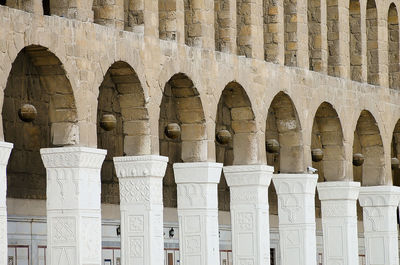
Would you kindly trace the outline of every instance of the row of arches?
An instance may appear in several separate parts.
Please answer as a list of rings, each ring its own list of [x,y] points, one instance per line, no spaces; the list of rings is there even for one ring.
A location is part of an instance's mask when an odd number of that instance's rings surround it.
[[[201,0],[184,0],[182,8],[177,0],[158,0],[159,39],[170,40],[177,40],[178,32],[182,30],[182,37],[187,45],[200,46],[208,41],[201,39],[213,32],[215,41],[214,46],[217,51],[234,53],[248,57],[253,57],[257,54],[254,50],[263,45],[264,60],[291,66],[302,66],[299,60],[305,55],[299,54],[303,42],[308,42],[308,64],[310,70],[325,72],[330,75],[340,77],[347,76],[353,80],[361,82],[365,81],[374,85],[381,85],[380,74],[384,69],[379,64],[386,63],[386,59],[379,59],[381,43],[387,43],[388,61],[387,60],[388,85],[392,88],[399,88],[400,78],[399,59],[399,30],[398,11],[394,2],[389,5],[385,21],[387,29],[387,40],[378,42],[378,35],[383,36],[378,30],[378,10],[375,0],[368,0],[365,6],[361,6],[360,0],[349,0],[345,6],[339,5],[338,0],[326,2],[319,0],[308,0],[304,3],[293,0],[274,1],[270,0],[263,0],[260,7],[246,1],[219,0],[199,2]],[[111,1],[95,0],[90,6],[96,23],[136,32],[144,33],[144,4],[142,0],[138,1],[131,0]],[[68,17],[70,6],[65,0],[44,0],[40,2],[45,15],[55,14]],[[34,1],[22,1],[2,0],[0,4],[33,12],[38,3]],[[301,35],[308,30],[308,39],[303,40]],[[260,34],[260,30],[263,36],[261,42],[256,41]],[[302,15],[303,5],[307,7],[307,13]],[[340,58],[348,56],[350,65],[345,65],[347,59]],[[299,21],[306,15],[306,22]],[[183,8],[183,14],[177,11]],[[183,18],[183,25],[178,21]],[[362,72],[365,64],[366,73]],[[365,16],[365,22],[361,18]],[[361,27],[365,24],[365,30]]]
[[[40,148],[80,144],[76,106],[72,89],[60,60],[46,48],[41,46],[24,47],[13,63],[4,93],[4,99],[2,113],[5,141],[15,143],[8,166],[8,196],[15,198],[45,199],[46,175],[39,153]],[[228,83],[220,96],[215,121],[215,141],[207,127],[203,106],[198,90],[192,80],[185,73],[175,73],[164,86],[159,118],[159,154],[169,157],[169,165],[164,180],[164,204],[169,207],[176,207],[176,187],[172,167],[173,163],[182,162],[205,161],[209,159],[208,149],[215,145],[215,160],[225,165],[258,164],[258,134],[254,111],[250,100],[244,88],[234,81]],[[116,156],[151,154],[150,116],[142,86],[133,68],[125,62],[117,61],[109,68],[99,89],[97,116],[97,147],[108,151],[102,170],[102,201],[110,203],[119,203],[118,181],[111,159]],[[361,181],[363,185],[390,185],[393,181],[385,175],[385,156],[382,137],[374,116],[367,110],[363,110],[359,116],[352,143],[345,139],[340,119],[334,107],[329,102],[322,102],[313,118],[310,152],[319,149],[323,154],[322,158],[311,165],[319,170],[320,181],[349,180]],[[273,99],[268,109],[265,132],[267,163],[275,168],[275,173],[305,173],[305,149],[310,149],[304,142],[303,131],[295,105],[287,93],[279,92]],[[20,107],[23,103],[33,105],[37,111],[37,117],[31,122],[22,122]],[[229,190],[223,177],[219,186],[220,196],[220,209],[229,210]],[[400,126],[398,121],[393,133],[391,156],[393,161],[398,158]],[[352,163],[350,154],[361,154],[364,159],[364,165],[354,167],[350,177],[346,169]],[[102,125],[105,115],[113,115],[115,122],[110,130]],[[400,170],[394,166],[392,178],[394,183],[398,182]]]

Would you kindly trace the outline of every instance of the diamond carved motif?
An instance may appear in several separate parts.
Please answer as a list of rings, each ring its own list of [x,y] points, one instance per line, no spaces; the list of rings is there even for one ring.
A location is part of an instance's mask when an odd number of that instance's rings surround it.
[[[53,239],[54,243],[64,243],[71,242],[75,240],[75,219],[72,217],[55,217],[54,219],[53,217],[52,229]]]
[[[129,248],[130,252],[130,256],[134,257],[135,258],[142,258],[143,256],[144,249],[143,242],[143,238],[141,237],[131,237],[129,243],[130,241],[130,246]]]

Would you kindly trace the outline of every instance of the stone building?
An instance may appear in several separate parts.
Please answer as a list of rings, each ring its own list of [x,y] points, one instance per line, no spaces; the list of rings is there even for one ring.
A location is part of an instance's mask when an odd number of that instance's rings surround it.
[[[179,265],[261,265],[271,264],[294,265],[399,265],[398,230],[396,212],[400,199],[400,117],[399,0],[80,0],[0,0],[0,101],[2,105],[0,133],[0,265]]]

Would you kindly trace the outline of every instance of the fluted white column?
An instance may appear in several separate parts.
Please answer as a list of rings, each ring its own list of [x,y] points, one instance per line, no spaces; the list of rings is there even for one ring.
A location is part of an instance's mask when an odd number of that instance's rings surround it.
[[[334,264],[351,265],[359,263],[358,248],[357,219],[357,213],[356,204],[360,187],[360,182],[349,182],[339,181],[337,182],[325,182],[317,184],[319,198],[321,201],[322,217],[324,252],[323,258],[324,260],[324,264]]]
[[[361,187],[360,191],[359,200],[360,204],[363,208],[363,214],[364,236],[365,243],[366,265],[372,265],[378,264],[381,265],[399,265],[398,244],[397,217],[396,212],[400,199],[400,187],[388,186],[370,186],[368,187]]]
[[[315,213],[315,190],[318,176],[310,174],[277,174],[273,176],[273,181],[278,197],[278,206],[279,228],[280,241],[281,265],[316,265],[316,236]]]
[[[270,259],[269,214],[268,193],[268,189],[274,169],[273,167],[262,165],[244,165],[242,166],[230,166],[224,167],[224,174],[230,190],[230,206],[232,230],[232,244],[233,264],[270,265]]]
[[[114,157],[114,162],[117,175],[119,179],[120,197],[121,225],[121,257],[122,265],[140,264],[141,265],[158,265],[163,264],[164,260],[163,229],[163,204],[162,181],[166,170],[168,159],[167,157],[152,155],[136,156]]]
[[[64,148],[48,148],[40,150],[42,158],[47,173],[47,249],[46,253],[47,259],[47,264],[72,265],[101,265],[101,185],[100,170],[106,154],[106,150],[82,147],[66,147]]]
[[[6,201],[7,185],[7,181],[6,170],[9,158],[13,145],[13,144],[5,142],[0,142],[0,265],[7,265],[8,263],[7,259],[8,255],[7,244],[7,216]]]
[[[175,179],[177,186],[178,211],[179,227],[180,261],[181,265],[220,265],[219,252],[218,210],[217,186],[220,180],[222,164],[209,162],[198,162],[196,163],[176,163],[173,165],[174,169]]]

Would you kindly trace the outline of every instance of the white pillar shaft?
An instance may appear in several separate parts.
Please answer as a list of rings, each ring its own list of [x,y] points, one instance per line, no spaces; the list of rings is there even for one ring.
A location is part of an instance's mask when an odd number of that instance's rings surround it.
[[[398,242],[397,219],[396,212],[400,199],[400,187],[388,186],[371,186],[369,187],[361,187],[359,198],[360,204],[363,208],[363,213],[364,235],[365,244],[366,264],[369,265],[379,264],[384,265],[399,265],[398,246]]]
[[[319,199],[321,200],[323,233],[324,251],[323,260],[324,258],[324,264],[336,264],[349,265],[358,264],[359,260],[358,253],[357,215],[356,204],[360,187],[360,182],[325,182],[323,183],[318,183],[318,189]]]
[[[315,189],[317,181],[317,175],[305,174],[278,174],[273,176],[273,181],[278,197],[278,209],[280,242],[281,262],[282,265],[316,265],[316,236],[315,213]]]
[[[222,164],[207,162],[199,162],[197,163],[182,163],[174,164],[174,168],[175,180],[177,184],[178,210],[179,228],[180,260],[180,265],[220,265],[219,252],[218,210],[217,187],[220,179]]]
[[[163,264],[164,260],[163,229],[163,204],[162,181],[167,165],[168,157],[148,155],[146,156],[114,157],[114,162],[117,175],[119,179],[120,197],[121,225],[121,256],[122,265],[158,265]]]
[[[13,145],[9,143],[4,142],[0,142],[0,265],[7,265],[8,263],[7,259],[8,255],[7,236],[7,216],[6,201],[7,185],[7,181],[6,170],[9,158]]]
[[[230,190],[231,199],[230,206],[232,229],[232,244],[233,264],[270,265],[269,213],[268,194],[268,189],[273,172],[273,167],[262,165],[249,165],[247,166],[232,166],[224,167],[224,174]]]
[[[68,264],[84,265],[88,264],[95,265],[101,265],[101,188],[100,169],[105,157],[106,151],[97,149],[81,147],[67,147],[63,148],[55,148],[41,149],[42,159],[46,168],[47,176],[47,249],[46,253],[47,259],[47,264],[70,265]]]

